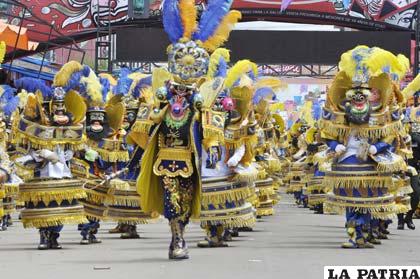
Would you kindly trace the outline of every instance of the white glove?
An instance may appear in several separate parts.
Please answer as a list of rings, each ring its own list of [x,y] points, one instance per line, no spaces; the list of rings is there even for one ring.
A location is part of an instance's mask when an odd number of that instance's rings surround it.
[[[369,148],[369,152],[371,155],[375,155],[378,151],[377,148],[373,145],[372,144]]]
[[[75,153],[71,150],[68,150],[64,152],[64,157],[66,162],[71,160],[73,158],[74,154]]]
[[[58,155],[54,152],[46,149],[43,149],[36,152],[40,157],[53,163],[57,163],[59,160],[59,159]]]
[[[32,161],[35,159],[30,155],[27,155],[20,157],[15,160],[16,162],[17,163],[23,165],[28,162]]]
[[[239,163],[240,161],[243,157],[245,153],[245,147],[246,146],[242,145],[240,147],[236,149],[234,155],[228,160],[227,165],[229,167],[236,167]]]
[[[335,149],[335,152],[338,153],[342,153],[346,151],[346,147],[344,145],[340,144],[338,144]]]

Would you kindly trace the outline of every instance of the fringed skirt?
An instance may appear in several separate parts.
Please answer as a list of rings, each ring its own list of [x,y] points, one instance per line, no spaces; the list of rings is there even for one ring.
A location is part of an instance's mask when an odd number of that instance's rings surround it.
[[[325,178],[323,182],[325,186],[332,189],[332,193],[328,194],[325,205],[328,212],[332,212],[342,214],[348,209],[352,211],[369,214],[374,218],[387,219],[394,217],[397,210],[394,195],[389,192],[389,188],[393,186],[392,173],[377,172],[375,164],[352,165],[342,164],[337,164],[333,166],[331,171],[326,172]]]
[[[273,179],[271,178],[267,178],[265,179],[256,181],[255,184],[256,188],[256,192],[258,197],[257,216],[266,216],[273,215],[274,213],[274,209],[273,207],[276,202],[277,197],[273,185]]]
[[[76,179],[32,179],[20,185],[19,197],[21,201],[25,202],[25,207],[22,211],[22,222],[25,228],[33,227],[38,228],[70,224],[78,224],[87,222],[84,214],[83,207],[78,201],[87,197],[83,187],[83,181]]]
[[[227,228],[252,227],[255,223],[255,215],[253,207],[250,202],[248,202],[252,195],[252,183],[248,182],[230,181],[231,177],[227,176],[222,177],[210,178],[204,178],[202,182],[202,192],[201,209],[200,222],[204,225],[222,225]]]

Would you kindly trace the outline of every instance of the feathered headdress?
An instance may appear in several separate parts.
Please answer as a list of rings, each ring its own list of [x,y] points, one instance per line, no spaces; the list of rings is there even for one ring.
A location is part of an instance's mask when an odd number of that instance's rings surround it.
[[[245,75],[257,76],[258,74],[258,70],[257,65],[249,60],[241,60],[237,62],[236,62],[234,66],[229,69],[227,75],[225,82],[225,87],[227,88],[231,88],[236,85],[235,84],[239,82],[242,76]]]
[[[172,44],[174,44],[181,40],[186,41],[191,40],[200,41],[203,47],[210,52],[215,50],[225,42],[234,26],[241,18],[240,12],[236,11],[229,11],[233,0],[210,0],[205,10],[204,10],[198,23],[197,22],[197,13],[194,0],[165,0],[163,4],[163,22],[164,28]]]
[[[230,62],[230,54],[228,49],[223,48],[219,48],[214,51],[210,57],[209,66],[207,76],[211,78],[214,77],[226,77],[227,73],[227,63]]]
[[[17,108],[20,102],[19,97],[15,95],[16,91],[17,90],[7,85],[0,85],[0,109],[6,117],[10,117]]]
[[[377,77],[384,73],[388,75],[391,80],[398,81],[405,75],[409,68],[409,62],[407,58],[401,54],[397,56],[386,50],[376,47],[371,48],[361,45],[342,54],[339,66],[340,71],[344,71],[347,75],[352,80],[353,84],[358,85],[367,84],[371,78]]]
[[[52,91],[51,87],[46,84],[45,81],[39,79],[28,77],[23,77],[14,81],[14,86],[20,90],[24,90],[29,93],[35,93],[38,91],[42,93],[42,96],[44,100],[49,100],[52,96]]]

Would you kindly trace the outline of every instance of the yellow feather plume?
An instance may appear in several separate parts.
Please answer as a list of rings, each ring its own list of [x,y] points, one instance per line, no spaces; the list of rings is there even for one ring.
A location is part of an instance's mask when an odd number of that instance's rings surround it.
[[[407,85],[407,86],[402,92],[406,99],[410,98],[416,92],[420,90],[420,74],[418,75],[417,75],[415,79]]]
[[[3,63],[5,57],[6,51],[6,45],[4,41],[1,41],[0,44],[0,63]]]
[[[225,82],[225,86],[226,88],[230,88],[234,85],[237,80],[241,78],[241,76],[248,73],[252,71],[255,76],[259,75],[258,74],[258,70],[257,65],[249,60],[240,60],[228,71],[227,76]]]
[[[219,48],[215,50],[210,57],[209,64],[209,66],[207,76],[211,78],[212,77],[213,77],[216,72],[217,71],[220,60],[220,58],[222,58],[227,62],[231,61],[230,60],[230,52],[228,49],[224,48]]]
[[[215,33],[204,42],[203,43],[203,47],[209,51],[211,52],[213,51],[226,42],[232,29],[233,29],[235,24],[240,20],[242,16],[240,12],[235,10],[232,10],[224,17],[219,26],[216,30]]]
[[[193,0],[181,0],[179,4],[180,15],[184,30],[183,37],[189,39],[191,38],[192,33],[196,30],[197,26],[197,22],[196,20],[197,16],[197,12],[195,6],[195,1]]]
[[[265,77],[261,78],[257,81],[255,86],[256,88],[269,87],[273,89],[275,91],[280,89],[287,88],[287,84],[280,80],[281,79],[270,77]]]
[[[315,121],[312,116],[312,101],[306,101],[301,108],[299,112],[299,118],[303,120],[311,126],[313,126],[315,122]]]
[[[101,73],[100,72],[99,77],[107,79],[110,83],[111,86],[115,86],[117,85],[117,81],[111,74],[107,73]]]
[[[91,68],[90,72],[88,77],[82,77],[81,80],[82,83],[86,84],[87,95],[88,94],[90,98],[91,99],[87,101],[90,103],[90,106],[103,105],[102,94],[102,86],[100,83],[98,78]]]
[[[396,56],[392,53],[386,50],[376,47],[371,48],[362,45],[348,51],[341,56],[341,60],[339,64],[340,71],[344,71],[349,77],[353,77],[358,74],[360,74],[362,70],[356,66],[359,65],[366,68],[370,77],[377,77],[384,73],[392,75],[394,79],[401,80],[406,74],[409,68],[409,61],[405,56],[400,54]],[[356,61],[355,55],[357,55],[359,62]]]
[[[79,71],[83,69],[83,67],[79,62],[75,61],[69,61],[69,62],[63,65],[61,69],[57,73],[54,78],[53,85],[56,87],[62,87],[66,86],[67,83],[73,73]]]
[[[166,69],[162,68],[157,68],[153,70],[152,77],[152,91],[155,92],[161,87],[165,85],[165,82],[170,81],[172,78],[172,76]]]

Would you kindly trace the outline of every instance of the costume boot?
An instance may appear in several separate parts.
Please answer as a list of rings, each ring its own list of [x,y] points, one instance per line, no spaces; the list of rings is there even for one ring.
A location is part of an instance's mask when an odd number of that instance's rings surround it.
[[[96,235],[98,231],[100,224],[99,226],[99,222],[94,222],[89,230],[89,234],[88,236],[90,245],[91,244],[98,244],[103,242],[101,240],[96,238]]]
[[[62,246],[58,243],[58,239],[60,235],[60,233],[56,232],[50,232],[50,236],[49,238],[50,244],[50,248],[53,249],[62,249]]]
[[[404,221],[406,225],[407,223],[407,227],[411,230],[415,230],[415,226],[412,219],[413,219],[413,216],[414,212],[415,211],[411,210],[406,214],[405,220]]]
[[[120,238],[123,239],[139,239],[140,237],[136,229],[136,225],[127,225],[127,230],[126,232],[121,234]]]
[[[7,216],[7,225],[8,227],[13,225],[13,221],[11,215],[9,214],[5,215]]]
[[[391,233],[388,230],[388,223],[387,221],[381,220],[379,225],[379,229],[381,233],[387,235]]]
[[[127,225],[118,223],[116,227],[112,229],[109,230],[110,235],[111,234],[124,233],[126,228],[124,227]]]
[[[239,237],[239,233],[241,230],[241,228],[234,228],[234,230],[233,228],[231,232],[230,230],[231,236],[232,237]],[[245,232],[245,229],[248,229],[248,231],[252,231],[252,228],[250,227],[246,227],[242,228]]]
[[[90,223],[86,223],[88,224],[82,224],[81,229],[80,228],[81,232],[82,240],[80,242],[81,245],[87,245],[91,243],[89,243],[88,234],[89,236]]]
[[[400,230],[404,230],[405,221],[404,220],[404,216],[403,214],[399,214],[397,215],[398,219],[398,224],[397,229]]]
[[[172,240],[169,249],[169,259],[180,260],[189,258],[188,251],[185,241],[183,238],[184,230],[184,226],[176,219],[170,221],[170,225],[172,234]]]
[[[210,248],[225,247],[229,246],[224,242],[223,238],[223,234],[224,230],[223,226],[219,225],[216,226],[212,225],[208,225],[210,226],[206,229],[207,233],[207,237],[203,241],[199,241],[197,245],[198,247],[203,248]]]
[[[227,241],[232,241],[233,235],[232,237],[233,230],[227,229],[225,229],[223,236],[223,240],[229,242]]]
[[[0,231],[6,231],[7,229],[7,217],[6,215],[2,217],[0,221]]]
[[[49,233],[46,229],[42,228],[43,229],[39,229],[40,237],[40,242],[38,246],[38,249],[41,250],[46,250],[50,248],[49,237]]]
[[[354,248],[374,248],[374,246],[365,240],[365,238],[362,231],[362,226],[360,225],[356,225],[356,223],[352,221],[348,222],[347,221],[346,228],[347,233],[349,237],[349,238],[348,242],[343,243],[341,247],[349,249]]]

